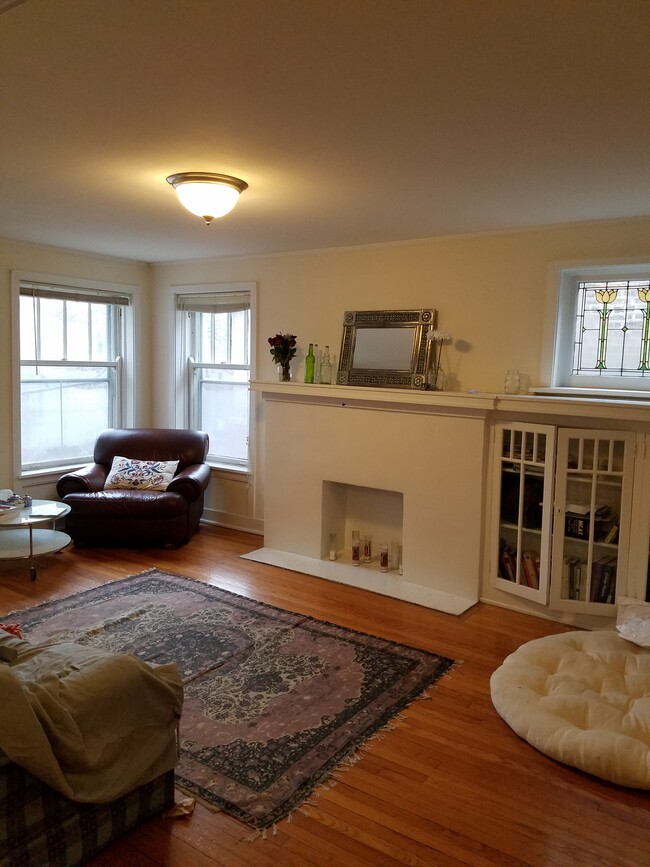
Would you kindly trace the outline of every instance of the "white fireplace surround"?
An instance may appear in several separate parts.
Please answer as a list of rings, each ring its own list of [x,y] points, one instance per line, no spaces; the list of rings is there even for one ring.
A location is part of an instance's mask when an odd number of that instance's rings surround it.
[[[245,556],[251,559],[355,586],[457,615],[474,605],[479,599],[485,474],[483,462],[486,418],[494,403],[494,395],[471,395],[374,388],[254,382],[251,389],[261,394],[266,457],[264,513],[265,546]],[[396,571],[380,572],[376,558],[372,565],[352,566],[350,552],[351,529],[372,535],[375,559],[380,543],[398,539],[402,546],[402,575]],[[337,560],[329,560],[329,532],[337,532]]]

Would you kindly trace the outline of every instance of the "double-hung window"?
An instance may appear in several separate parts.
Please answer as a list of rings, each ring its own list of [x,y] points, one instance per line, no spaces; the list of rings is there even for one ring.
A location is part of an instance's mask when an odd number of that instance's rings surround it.
[[[19,284],[20,364],[20,430],[21,472],[27,472],[83,463],[92,459],[93,448],[98,432],[108,427],[119,427],[124,423],[124,393],[125,314],[131,303],[130,294],[21,280]]]
[[[620,266],[565,269],[560,272],[559,297],[552,384],[557,388],[582,388],[612,391],[650,391],[650,266]]]
[[[210,442],[208,460],[216,466],[245,470],[249,469],[251,337],[251,291],[247,288],[231,288],[200,292],[185,292],[176,295],[176,307],[181,320],[181,353],[185,361],[183,372],[186,378],[186,416],[190,427],[208,432]]]

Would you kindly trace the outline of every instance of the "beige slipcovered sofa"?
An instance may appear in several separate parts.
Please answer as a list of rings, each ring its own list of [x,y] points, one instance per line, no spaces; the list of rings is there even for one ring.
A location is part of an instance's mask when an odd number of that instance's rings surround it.
[[[176,664],[154,666],[127,654],[116,654],[72,643],[35,646],[0,629],[0,791],[6,796],[0,820],[0,864],[53,864],[70,866],[80,863],[141,821],[173,803],[173,770],[177,760],[177,729],[183,702],[183,689]]]

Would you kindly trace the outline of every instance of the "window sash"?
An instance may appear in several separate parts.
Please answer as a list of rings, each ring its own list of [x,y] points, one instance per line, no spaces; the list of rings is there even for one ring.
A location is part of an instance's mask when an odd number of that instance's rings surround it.
[[[20,350],[21,471],[29,471],[84,463],[91,459],[98,430],[123,425],[124,399],[124,373],[122,349],[126,333],[122,309],[131,305],[131,297],[119,292],[28,281],[21,281],[19,285],[21,337]],[[49,342],[47,314],[41,310],[41,301],[62,301],[56,311],[61,313],[55,343]],[[66,305],[72,301],[81,317],[70,315]],[[25,308],[23,299],[32,299],[33,309]],[[97,375],[84,376],[83,371],[94,371]]]
[[[174,287],[174,304],[177,320],[177,369],[183,401],[177,410],[177,421],[191,427],[202,427],[210,436],[209,462],[217,466],[247,470],[250,465],[250,435],[254,420],[251,411],[250,382],[254,349],[251,340],[252,318],[255,299],[253,283],[239,284],[217,284]]]
[[[22,471],[29,471],[76,463],[85,463],[91,460],[98,430],[117,426],[120,408],[121,359],[108,364],[40,364],[38,369],[46,369],[52,373],[66,369],[71,371],[81,368],[103,371],[105,375],[92,377],[56,376],[30,376],[28,371],[36,365],[21,361],[21,437]],[[47,417],[47,424],[34,426],[33,419],[28,418],[30,403],[35,403],[30,414],[38,413],[39,418]],[[85,391],[82,412],[78,412],[79,393],[71,406],[66,394],[71,396],[80,391]],[[89,389],[97,399],[94,406],[88,400]],[[40,401],[35,396],[34,386],[41,389],[42,397]],[[36,454],[42,455],[37,461],[30,458]],[[54,457],[42,457],[50,453]]]
[[[247,467],[249,463],[250,400],[249,402],[250,370],[249,365],[221,364],[208,364],[196,362],[193,358],[188,358],[189,404],[190,420],[191,426],[208,432],[210,440],[208,460],[214,463],[241,468]],[[213,425],[208,418],[209,408],[205,406],[204,399],[207,388],[242,393],[239,402],[245,404],[245,410],[238,416],[230,419],[231,423],[226,430],[220,429],[218,425]],[[222,380],[204,375],[210,371],[228,373],[240,372],[245,375],[243,379],[230,378]],[[228,451],[218,448],[219,444],[229,439],[234,445]],[[244,439],[239,441],[239,449],[236,444],[238,426],[244,433]]]

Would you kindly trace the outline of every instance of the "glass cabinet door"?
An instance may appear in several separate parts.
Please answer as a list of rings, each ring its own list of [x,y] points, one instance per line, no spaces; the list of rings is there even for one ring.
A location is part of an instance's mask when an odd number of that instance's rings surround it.
[[[497,517],[493,534],[492,581],[493,585],[507,592],[546,604],[548,600],[553,492],[555,428],[551,426],[520,423],[495,425],[494,460],[495,498],[492,511]]]
[[[619,578],[626,571],[630,520],[632,468],[635,434],[628,432],[560,429],[558,433],[553,542],[553,566],[551,588],[551,608],[587,613],[614,615]]]

